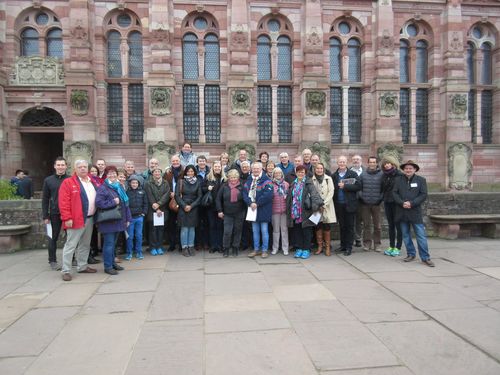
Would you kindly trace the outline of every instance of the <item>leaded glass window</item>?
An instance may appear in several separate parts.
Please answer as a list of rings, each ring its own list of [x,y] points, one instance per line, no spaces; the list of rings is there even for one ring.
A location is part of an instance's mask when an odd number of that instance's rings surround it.
[[[416,44],[416,83],[423,83],[428,81],[428,54],[427,50],[428,46],[424,40],[419,40]]]
[[[277,90],[278,112],[278,134],[280,143],[292,143],[292,91],[291,87],[285,86],[280,86]]]
[[[120,33],[116,31],[111,31],[108,33],[107,44],[107,65],[108,77],[122,77],[122,68],[120,47],[121,39]]]
[[[470,90],[468,94],[468,118],[471,129],[471,136],[472,142],[474,142],[476,138],[476,91],[474,90]]]
[[[331,38],[330,41],[330,81],[337,82],[341,81],[342,77],[341,74],[341,43],[339,39],[335,38]]]
[[[417,89],[416,94],[416,128],[417,144],[426,144],[428,141],[428,89]]]
[[[260,80],[271,80],[271,43],[270,38],[264,35],[258,36],[257,45],[257,78]]]
[[[357,144],[361,143],[362,112],[361,103],[361,88],[348,88],[348,126],[350,143]]]
[[[220,97],[220,87],[217,85],[205,85],[204,97],[205,127],[206,143],[220,143],[221,120]]]
[[[39,50],[38,33],[35,29],[31,28],[26,28],[21,34],[21,52],[22,56],[30,56],[39,55]]]
[[[278,55],[277,76],[278,80],[291,80],[291,70],[292,72],[291,65],[291,43],[290,39],[286,36],[280,36],[277,41]]]
[[[277,32],[279,31],[281,26],[279,21],[275,19],[271,19],[273,20],[269,20],[267,25],[269,30],[269,31],[273,32]]]
[[[334,144],[338,144],[342,142],[343,117],[343,111],[342,88],[340,87],[330,87],[330,121],[331,143]]]
[[[122,88],[120,84],[108,84],[107,89],[107,115],[108,131],[109,143],[122,143],[123,123],[123,114],[122,110],[123,106]]]
[[[483,43],[481,47],[483,58],[481,77],[481,83],[484,84],[492,84],[492,56],[491,45],[487,43]]]
[[[200,120],[199,111],[199,89],[197,85],[184,85],[183,90],[183,125],[184,137],[185,141],[194,142],[196,143],[199,142]]]
[[[127,14],[123,13],[117,16],[117,23],[120,27],[125,28],[129,27],[131,25],[132,21],[131,17]]]
[[[409,82],[410,78],[409,77],[410,72],[409,65],[409,46],[408,42],[404,40],[400,40],[400,60],[399,58],[400,66],[400,82],[403,83]]]
[[[205,38],[204,42],[205,48],[205,79],[210,80],[218,80],[220,75],[220,67],[219,44],[217,36],[213,34],[208,34]]]
[[[198,79],[199,75],[198,60],[198,40],[196,35],[189,33],[184,36],[183,41],[183,79]]]
[[[493,92],[489,90],[484,90],[481,94],[481,132],[483,144],[492,144],[492,137],[493,115]]]
[[[361,82],[361,61],[360,46],[360,42],[356,39],[353,38],[348,41],[349,68],[348,73],[348,80],[351,82]]]
[[[467,45],[466,53],[467,73],[468,83],[470,84],[474,84],[475,82],[475,64],[474,60],[475,54],[475,47],[473,43],[469,42]]]
[[[411,109],[410,102],[410,89],[400,89],[400,97],[399,104],[400,124],[402,132],[402,143],[406,144],[410,143],[410,107]]]
[[[37,24],[42,26],[47,24],[49,20],[49,18],[48,14],[44,13],[41,13],[37,14],[35,21]]]
[[[35,108],[37,109],[32,109],[25,113],[22,118],[20,124],[21,127],[60,127],[64,126],[64,120],[60,113],[55,110],[50,108],[45,108],[41,109]]]
[[[47,55],[60,58],[63,58],[63,46],[62,33],[61,29],[52,29],[47,33],[47,37],[46,41],[47,45]]]
[[[137,31],[134,31],[129,34],[128,39],[129,52],[128,56],[129,64],[129,78],[143,78],[143,60],[142,41],[142,37],[141,33]]]
[[[143,143],[144,125],[144,105],[143,84],[130,84],[128,88],[128,101],[129,133],[131,143]]]
[[[257,93],[257,111],[258,127],[259,143],[272,143],[272,90],[270,86],[259,86]]]

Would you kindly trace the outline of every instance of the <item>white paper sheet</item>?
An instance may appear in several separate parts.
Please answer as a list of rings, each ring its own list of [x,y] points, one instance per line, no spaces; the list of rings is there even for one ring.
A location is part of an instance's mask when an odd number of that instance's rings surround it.
[[[46,228],[47,236],[52,239],[53,232],[52,231],[52,226],[50,222],[46,224]]]
[[[162,211],[160,215],[159,214],[155,212],[153,215],[153,225],[156,226],[164,226],[164,214]]]
[[[249,206],[247,210],[246,221],[254,222],[256,221],[257,213],[257,209],[254,210],[250,207]]]
[[[316,225],[320,222],[322,215],[319,211],[315,211],[308,219]]]

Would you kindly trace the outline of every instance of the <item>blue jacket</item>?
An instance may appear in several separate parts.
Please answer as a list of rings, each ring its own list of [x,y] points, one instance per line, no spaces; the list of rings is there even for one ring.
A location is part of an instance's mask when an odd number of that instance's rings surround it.
[[[290,162],[288,164],[286,167],[280,161],[280,163],[276,165],[283,171],[283,176],[285,177],[291,173],[294,172],[294,164]]]
[[[122,215],[122,219],[120,220],[105,222],[98,224],[98,228],[99,232],[104,233],[112,233],[124,231],[127,229],[127,222],[131,222],[131,216],[129,208],[124,202],[120,202]],[[103,183],[97,190],[96,199],[96,208],[107,209],[115,207],[116,205],[114,198],[119,198],[118,193],[114,190]]]
[[[272,182],[263,171],[261,175],[257,182],[255,202],[253,202],[257,204],[257,217],[256,222],[271,222],[272,218],[272,210],[273,188]],[[247,206],[250,206],[252,202],[251,198],[249,196],[249,192],[252,184],[253,178],[251,174],[250,176],[244,185],[243,192],[243,198]]]

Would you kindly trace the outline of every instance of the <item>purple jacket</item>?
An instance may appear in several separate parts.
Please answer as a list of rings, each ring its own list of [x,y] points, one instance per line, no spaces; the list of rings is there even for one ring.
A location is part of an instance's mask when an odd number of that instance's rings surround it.
[[[98,224],[98,228],[99,232],[104,233],[111,233],[125,231],[127,228],[127,222],[131,222],[131,214],[128,206],[120,201],[122,213],[122,219],[120,220],[105,222]],[[105,209],[115,207],[116,205],[114,198],[119,198],[118,193],[114,190],[105,184],[98,187],[96,197],[96,207]]]

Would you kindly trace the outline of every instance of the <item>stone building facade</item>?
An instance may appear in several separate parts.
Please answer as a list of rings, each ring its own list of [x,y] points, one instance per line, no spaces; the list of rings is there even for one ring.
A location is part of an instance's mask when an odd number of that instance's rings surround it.
[[[401,159],[416,159],[430,184],[437,189],[495,189],[500,183],[500,54],[499,50],[500,2],[492,0],[285,0],[281,1],[223,0],[200,1],[180,0],[4,0],[0,2],[0,175],[7,178],[18,168],[28,169],[39,189],[42,177],[51,172],[52,160],[61,153],[70,158],[104,159],[120,166],[127,158],[135,161],[138,170],[145,168],[147,158],[154,154],[166,161],[185,139],[192,142],[194,151],[215,159],[223,151],[245,147],[254,152],[268,151],[274,160],[282,150],[292,155],[310,146],[332,164],[340,154],[383,155],[389,153]]]

